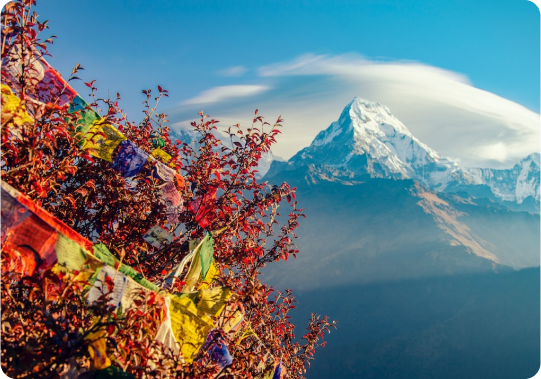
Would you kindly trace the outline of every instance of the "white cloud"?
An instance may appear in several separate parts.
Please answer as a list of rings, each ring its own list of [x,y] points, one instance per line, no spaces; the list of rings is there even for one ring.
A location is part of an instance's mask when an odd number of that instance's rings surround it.
[[[219,74],[225,77],[237,77],[241,76],[249,70],[245,67],[243,66],[232,66],[219,71]]]
[[[197,96],[182,103],[184,105],[203,104],[214,103],[223,101],[238,97],[244,97],[258,94],[269,89],[269,86],[259,85],[230,85],[228,86],[222,86],[203,91]]]
[[[540,138],[540,115],[518,104],[494,94],[474,87],[465,75],[416,62],[406,61],[373,61],[357,55],[326,56],[304,55],[292,61],[272,64],[258,69],[260,85],[218,87],[204,92],[194,99],[189,100],[173,112],[172,119],[177,121],[189,119],[195,114],[190,105],[202,103],[214,103],[205,110],[226,125],[239,122],[250,125],[254,109],[259,108],[260,113],[273,119],[281,114],[285,121],[282,135],[273,151],[278,155],[288,158],[310,143],[319,131],[326,128],[337,119],[342,109],[355,95],[384,104],[422,141],[443,155],[456,160],[463,166],[492,167],[509,167],[528,154],[539,150]],[[230,100],[234,96],[239,96],[236,100]],[[227,99],[227,105],[222,102]]]

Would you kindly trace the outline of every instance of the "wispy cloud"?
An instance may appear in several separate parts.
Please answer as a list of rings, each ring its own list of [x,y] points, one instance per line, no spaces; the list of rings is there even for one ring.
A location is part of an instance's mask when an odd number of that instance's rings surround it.
[[[219,102],[228,100],[232,98],[244,97],[258,94],[269,89],[269,86],[259,85],[232,85],[226,86],[215,87],[204,91],[194,98],[184,101],[182,105],[206,104]]]
[[[246,67],[242,66],[233,66],[220,70],[219,73],[220,75],[226,77],[239,77],[246,73],[248,70]]]
[[[285,125],[282,137],[273,151],[287,158],[312,142],[316,134],[337,119],[342,109],[355,95],[384,104],[422,141],[445,156],[455,159],[463,166],[498,167],[508,167],[531,152],[539,151],[540,135],[540,115],[512,101],[473,86],[465,75],[420,63],[408,61],[373,61],[358,55],[327,56],[323,55],[305,55],[291,61],[276,63],[258,68],[258,85],[242,85],[213,88],[186,102],[172,114],[172,119],[179,121],[189,119],[194,113],[191,104],[213,103],[205,109],[224,123],[249,122],[254,108],[259,108],[261,113],[273,118],[280,114],[285,118]]]

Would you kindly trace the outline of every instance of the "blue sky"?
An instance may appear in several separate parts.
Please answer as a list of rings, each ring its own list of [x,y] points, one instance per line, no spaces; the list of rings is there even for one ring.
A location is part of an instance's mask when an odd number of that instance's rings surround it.
[[[539,29],[539,11],[535,5],[525,0],[430,1],[426,0],[302,1],[103,1],[81,2],[47,0],[38,4],[37,12],[50,22],[50,32],[59,37],[51,49],[53,65],[65,76],[77,62],[87,70],[81,75],[84,80],[96,79],[102,95],[121,93],[124,107],[133,120],[140,119],[141,90],[161,85],[170,91],[170,96],[161,109],[170,114],[174,128],[183,126],[202,109],[226,123],[248,120],[256,107],[271,120],[282,114],[285,119],[284,135],[274,152],[287,158],[311,142],[314,136],[336,119],[345,105],[356,95],[386,104],[422,142],[465,165],[508,166],[522,156],[539,149]],[[75,88],[85,94],[84,85]]]

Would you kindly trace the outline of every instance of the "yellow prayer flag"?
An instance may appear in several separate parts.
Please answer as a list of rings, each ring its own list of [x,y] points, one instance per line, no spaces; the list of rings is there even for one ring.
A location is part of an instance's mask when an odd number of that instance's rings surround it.
[[[221,313],[227,302],[231,296],[231,290],[227,287],[217,287],[212,289],[205,289],[200,291],[200,296],[201,296],[197,305],[197,309],[204,312],[212,315],[218,317]]]
[[[226,333],[230,332],[231,330],[235,330],[243,319],[243,314],[240,310],[236,310],[231,317],[226,318],[227,321],[225,323],[222,328]]]
[[[194,255],[187,274],[184,279],[186,283],[183,288],[182,292],[188,292],[192,291],[197,284],[201,276],[201,267],[200,250],[200,246]]]
[[[12,90],[6,84],[1,84],[1,105],[2,109],[1,114],[2,123],[10,119],[8,118],[13,116],[13,121],[16,126],[21,126],[25,123],[29,123],[32,124],[35,120],[27,113],[25,105],[21,105],[21,100],[17,96],[13,94]]]
[[[89,132],[85,135],[86,141],[82,147],[83,150],[90,149],[90,154],[96,157],[112,162],[112,155],[117,146],[124,140],[128,139],[113,126],[107,122],[105,118],[100,119],[102,120],[95,121]]]
[[[171,318],[171,324],[174,336],[181,346],[181,352],[183,357],[188,365],[192,362],[194,357],[204,343],[209,332],[214,326],[211,319],[203,313],[198,311],[195,305],[191,299],[187,297],[179,298],[171,296],[171,304],[169,310]]]
[[[206,275],[204,282],[200,285],[200,289],[208,289],[214,280],[219,274],[220,272],[218,268],[216,266],[214,261],[213,261]]]
[[[172,156],[161,149],[159,148],[155,149],[154,149],[151,154],[154,158],[158,159],[165,163],[168,163],[172,158]]]
[[[93,369],[98,370],[104,369],[110,366],[111,362],[106,353],[106,343],[107,333],[105,327],[101,327],[96,331],[89,333],[84,339],[91,341],[88,347],[89,353],[92,359],[92,363]],[[99,322],[99,317],[95,317],[93,325]]]

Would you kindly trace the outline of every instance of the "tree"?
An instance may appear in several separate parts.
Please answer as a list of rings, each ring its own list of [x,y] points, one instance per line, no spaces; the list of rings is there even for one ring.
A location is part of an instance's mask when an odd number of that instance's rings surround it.
[[[23,255],[9,244],[13,234],[2,232],[2,369],[11,377],[57,377],[68,370],[83,367],[90,370],[85,375],[96,375],[96,369],[111,364],[137,377],[211,378],[218,374],[222,378],[260,378],[280,361],[289,378],[302,378],[325,331],[334,326],[326,317],[312,315],[302,340],[296,343],[288,313],[296,305],[291,291],[279,292],[260,280],[260,269],[270,263],[298,253],[293,242],[299,218],[304,216],[295,199],[295,189],[286,184],[271,186],[256,180],[258,162],[276,141],[282,119],[271,125],[256,110],[252,126],[244,130],[237,124],[224,131],[231,144],[225,144],[217,135],[219,122],[200,112],[199,121],[191,123],[199,141],[194,145],[170,140],[167,115],[157,112],[158,101],[169,93],[159,85],[156,95],[149,89],[144,91],[144,118],[139,124],[129,121],[119,105],[120,95],[113,99],[97,99],[95,81],[85,83],[90,89],[90,105],[83,101],[69,84],[83,68],[77,64],[66,82],[44,60],[54,36],[42,42],[40,35],[48,26],[32,10],[35,0],[20,0],[7,6],[2,14],[2,84],[2,153],[1,166],[2,179],[95,245],[104,246],[111,252],[118,270],[122,264],[133,268],[137,274],[163,291],[140,291],[134,299],[136,307],[120,313],[110,304],[110,295],[104,295],[91,304],[87,298],[91,270],[68,270],[41,262],[29,267]],[[231,295],[224,311],[209,318],[217,325],[231,315],[243,314],[241,333],[217,328],[190,363],[182,363],[182,357],[153,338],[164,320],[164,288],[169,294],[186,296],[208,287],[212,289],[227,288]],[[212,239],[215,279],[190,283],[190,265],[180,265],[198,242]],[[223,341],[234,360],[225,368],[213,359],[212,350],[214,341]],[[175,238],[153,246],[142,237],[156,225]],[[133,155],[151,159],[134,167],[122,166],[122,162],[133,162]],[[279,205],[287,201],[290,208],[287,216],[280,218]],[[107,352],[100,362],[99,351]],[[115,283],[107,282],[110,290]]]

